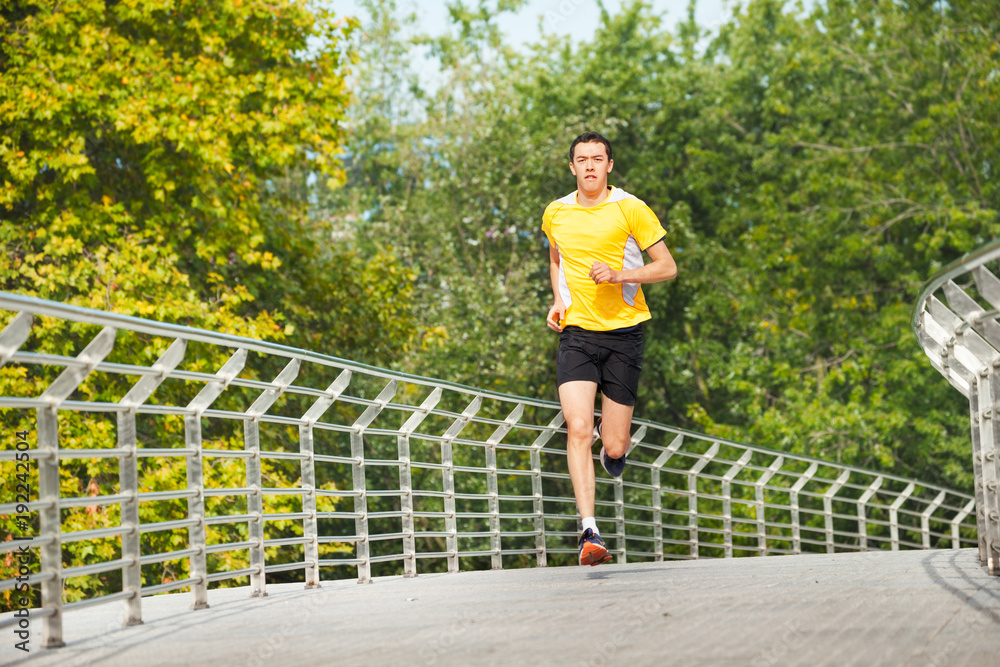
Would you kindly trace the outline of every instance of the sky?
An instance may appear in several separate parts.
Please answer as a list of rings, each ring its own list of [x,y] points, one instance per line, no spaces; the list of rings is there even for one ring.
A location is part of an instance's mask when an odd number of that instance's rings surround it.
[[[539,41],[542,33],[570,36],[573,43],[589,40],[598,28],[600,13],[597,0],[528,0],[519,12],[503,14],[497,22],[508,44],[518,49]],[[439,35],[448,25],[447,0],[397,0],[397,8],[402,14],[415,13],[417,17],[416,33]],[[696,22],[703,28],[714,32],[731,18],[738,0],[698,0],[695,13]],[[413,66],[425,91],[434,91],[441,85],[439,63],[428,57],[426,48],[414,50]],[[664,20],[664,29],[671,31],[680,22],[686,20],[689,0],[651,0],[651,6]],[[327,0],[327,4],[337,15],[356,16],[364,22],[366,15],[358,0]],[[604,7],[613,15],[632,0],[604,0]],[[801,0],[807,11],[819,0]],[[468,7],[478,6],[478,0],[465,0]],[[794,0],[786,0],[786,6],[794,4]]]
[[[570,36],[578,40],[590,39],[599,25],[599,13],[597,0],[529,0],[519,12],[502,16],[498,24],[512,46],[520,47],[538,40],[541,34],[539,23],[540,19],[546,32]],[[440,32],[447,22],[446,0],[398,0],[398,7],[404,11],[416,11],[421,29],[432,34]],[[696,9],[696,20],[702,27],[713,29],[725,22],[732,16],[733,0],[699,0]],[[689,0],[652,0],[653,10],[665,16],[665,27],[669,29],[685,19]],[[335,13],[363,17],[356,0],[332,0],[331,5]],[[604,0],[604,7],[613,14],[618,12],[625,0]],[[466,5],[475,6],[477,0],[470,0]]]

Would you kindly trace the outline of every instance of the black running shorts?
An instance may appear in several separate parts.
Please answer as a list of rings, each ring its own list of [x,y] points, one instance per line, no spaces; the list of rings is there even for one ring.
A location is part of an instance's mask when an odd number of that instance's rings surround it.
[[[557,358],[557,385],[572,381],[589,381],[597,383],[599,391],[613,401],[624,405],[635,406],[637,390],[643,355],[643,332],[640,324],[629,328],[600,332],[590,331],[574,326],[567,326],[561,334]]]

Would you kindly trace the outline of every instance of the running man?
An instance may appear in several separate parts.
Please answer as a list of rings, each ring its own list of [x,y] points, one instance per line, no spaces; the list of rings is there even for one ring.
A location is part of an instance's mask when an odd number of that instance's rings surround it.
[[[570,171],[576,178],[578,190],[549,204],[544,213],[542,228],[549,240],[550,275],[554,301],[546,317],[549,328],[561,334],[556,366],[559,397],[568,430],[567,455],[569,471],[583,528],[579,543],[580,565],[597,565],[612,560],[595,521],[595,470],[592,453],[595,434],[604,441],[599,458],[605,470],[614,477],[622,475],[631,436],[631,424],[643,354],[642,322],[651,319],[640,285],[674,279],[678,268],[664,242],[665,231],[649,206],[629,193],[607,184],[613,165],[611,143],[599,133],[587,132],[573,140],[570,151]],[[594,408],[598,389],[602,394],[601,417],[594,428]],[[653,261],[644,265],[643,250]]]

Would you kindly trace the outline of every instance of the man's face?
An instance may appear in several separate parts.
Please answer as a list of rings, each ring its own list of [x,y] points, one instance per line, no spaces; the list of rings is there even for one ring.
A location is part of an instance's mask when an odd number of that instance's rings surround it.
[[[608,175],[613,169],[613,160],[608,160],[606,148],[602,142],[578,143],[574,150],[574,157],[570,165],[571,172],[577,177],[578,189],[588,194],[594,194],[605,190],[607,186]]]

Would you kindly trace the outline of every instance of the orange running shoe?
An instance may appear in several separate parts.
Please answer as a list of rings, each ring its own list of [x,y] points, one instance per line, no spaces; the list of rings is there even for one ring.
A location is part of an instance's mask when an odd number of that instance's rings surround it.
[[[609,553],[605,544],[599,535],[594,533],[592,529],[588,528],[584,532],[581,537],[579,543],[579,557],[580,565],[588,565],[592,566],[602,564],[609,561],[614,557]]]

